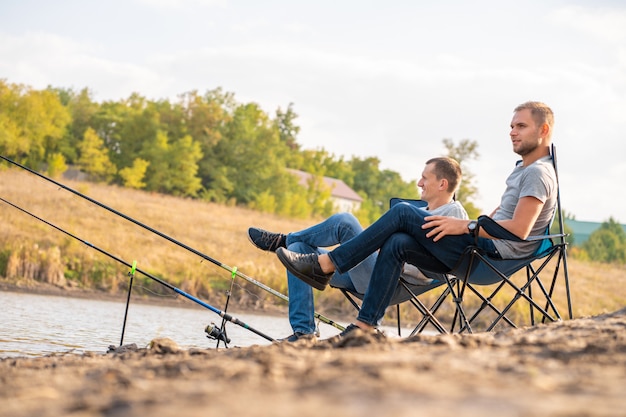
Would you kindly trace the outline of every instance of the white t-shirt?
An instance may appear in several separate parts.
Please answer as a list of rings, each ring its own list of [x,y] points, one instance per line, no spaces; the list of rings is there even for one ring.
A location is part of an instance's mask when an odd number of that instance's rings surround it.
[[[437,208],[438,209],[430,210],[426,209],[433,215],[437,215],[454,217],[462,219],[470,219],[464,207],[460,202],[455,200],[451,202]]]

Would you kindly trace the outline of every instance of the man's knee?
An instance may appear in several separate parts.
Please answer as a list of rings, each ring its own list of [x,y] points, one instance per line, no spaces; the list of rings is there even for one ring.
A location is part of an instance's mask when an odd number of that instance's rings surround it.
[[[418,219],[423,222],[423,218],[429,214],[423,210],[409,203],[405,202],[401,202],[391,207],[390,211],[396,215],[400,217],[409,216],[414,221]]]
[[[360,223],[356,217],[352,214],[348,212],[342,212],[333,215],[337,219],[339,223],[346,227],[359,231],[361,231],[362,227]]]
[[[303,242],[295,242],[288,245],[287,249],[293,252],[300,253],[310,253],[315,252],[315,248]]]
[[[402,254],[406,253],[407,249],[415,249],[416,244],[415,239],[411,236],[405,233],[395,233],[389,237],[383,246],[384,248],[393,252],[397,254]]]

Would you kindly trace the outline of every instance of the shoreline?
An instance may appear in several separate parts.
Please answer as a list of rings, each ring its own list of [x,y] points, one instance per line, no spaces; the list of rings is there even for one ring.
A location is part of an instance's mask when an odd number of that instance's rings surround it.
[[[125,304],[127,300],[127,292],[120,292],[116,294],[95,290],[63,288],[49,284],[38,282],[29,282],[11,283],[4,280],[0,279],[0,291],[38,295],[63,297],[119,302]],[[168,296],[164,297],[148,296],[143,297],[131,294],[130,302],[147,305],[177,307],[180,308],[195,308],[194,302],[180,295]],[[259,315],[266,315],[275,316],[287,314],[287,308],[274,305],[263,308],[249,308],[237,306],[238,311],[242,313],[253,313]],[[215,307],[222,310],[222,307]]]

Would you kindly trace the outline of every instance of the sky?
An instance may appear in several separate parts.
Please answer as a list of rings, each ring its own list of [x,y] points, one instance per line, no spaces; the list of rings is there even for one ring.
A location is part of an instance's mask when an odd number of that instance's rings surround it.
[[[378,157],[382,168],[398,172],[407,181],[419,178],[426,159],[446,154],[442,139],[476,141],[480,158],[468,164],[479,192],[474,203],[487,214],[498,206],[506,178],[519,158],[512,150],[508,131],[515,106],[529,100],[544,101],[554,110],[556,120],[553,138],[557,150],[562,206],[579,221],[603,222],[611,218],[626,224],[626,207],[623,182],[626,175],[626,2],[613,0],[528,0],[523,2],[503,0],[398,1],[336,0],[297,1],[279,0],[75,0],[1,0],[0,5],[0,79],[40,90],[49,86],[80,90],[88,87],[95,101],[123,100],[135,92],[151,100],[176,100],[178,95],[195,90],[202,93],[219,87],[234,94],[237,103],[256,103],[272,117],[292,103],[301,129],[297,139],[304,149],[324,149],[337,157]]]

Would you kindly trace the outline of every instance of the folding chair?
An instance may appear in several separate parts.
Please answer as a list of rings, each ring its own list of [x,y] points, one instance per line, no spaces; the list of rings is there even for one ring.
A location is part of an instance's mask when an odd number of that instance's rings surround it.
[[[478,226],[495,238],[521,242],[542,242],[533,255],[522,259],[496,259],[486,256],[476,244],[468,247],[456,266],[444,278],[456,308],[451,330],[453,333],[458,324],[458,332],[473,332],[472,324],[487,310],[496,316],[484,329],[491,332],[501,321],[513,327],[518,327],[515,319],[510,318],[509,313],[516,302],[523,300],[527,302],[529,309],[528,313],[529,324],[535,325],[539,316],[542,322],[563,320],[554,300],[559,274],[562,268],[569,319],[573,318],[567,263],[567,245],[565,238],[563,218],[559,190],[556,152],[554,144],[551,149],[552,160],[557,177],[557,205],[553,218],[558,215],[559,232],[555,234],[549,234],[550,227],[546,228],[545,234],[540,236],[531,236],[523,240],[509,232],[487,216],[478,217]],[[470,317],[467,312],[468,306],[464,299],[467,294],[467,290],[479,300],[480,304]],[[507,301],[498,303],[501,307],[496,306],[495,298],[504,288],[513,289],[514,295]],[[554,272],[548,277],[550,281],[547,287],[543,281],[547,267],[554,258]],[[476,287],[496,285],[495,289],[486,297]],[[525,278],[521,283],[517,283],[513,276],[517,271],[525,271]]]
[[[400,278],[398,287],[389,305],[390,306],[396,306],[397,316],[397,325],[398,335],[401,336],[401,324],[400,305],[408,301],[422,316],[422,319],[411,333],[422,332],[430,323],[437,333],[448,333],[445,327],[434,314],[441,305],[443,301],[450,292],[447,288],[443,288],[443,293],[431,307],[427,307],[418,297],[419,295],[446,284],[448,282],[443,278],[443,274],[421,271],[426,277],[433,280],[429,283],[403,274]],[[360,307],[358,300],[362,300],[364,295],[344,288],[338,288],[348,300],[358,311]],[[400,202],[406,202],[414,205],[418,207],[427,207],[427,202],[417,199],[410,199],[392,198],[390,201],[390,207]],[[454,282],[454,277],[449,278]]]
[[[418,326],[423,330],[428,324],[432,325],[438,333],[448,333],[447,329],[434,314],[433,307],[428,308],[417,296],[438,287],[443,286],[447,282],[436,274],[432,275],[428,273],[424,274],[435,279],[430,284],[424,284],[412,283],[410,279],[405,278],[401,278],[398,286],[389,306],[396,306],[397,316],[397,327],[398,335],[401,336],[401,324],[400,305],[407,301],[411,303],[423,317]],[[360,306],[356,299],[362,300],[364,295],[350,291],[344,288],[338,288],[353,306],[360,311]],[[413,330],[411,335],[415,334],[417,330]],[[443,290],[448,293],[447,289]]]

